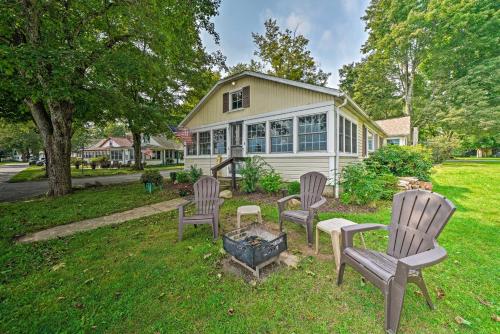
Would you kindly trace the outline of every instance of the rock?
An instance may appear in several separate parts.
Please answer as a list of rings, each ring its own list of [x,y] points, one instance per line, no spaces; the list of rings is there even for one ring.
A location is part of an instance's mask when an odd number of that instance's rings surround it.
[[[293,207],[297,207],[301,205],[301,202],[299,200],[295,199],[291,199],[289,202],[289,205]]]
[[[224,190],[220,192],[219,197],[222,198],[227,199],[231,199],[233,196],[232,192],[229,190]]]
[[[420,184],[420,188],[423,189],[427,190],[432,191],[433,187],[432,183],[430,182],[421,181]]]
[[[286,251],[284,252],[282,252],[279,257],[280,262],[284,264],[289,267],[297,268],[297,265],[299,261],[299,258],[296,256]]]

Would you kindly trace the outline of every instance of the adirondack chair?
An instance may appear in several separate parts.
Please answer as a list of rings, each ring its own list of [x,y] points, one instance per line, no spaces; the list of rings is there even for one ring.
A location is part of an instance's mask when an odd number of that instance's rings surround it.
[[[279,216],[279,220],[280,232],[282,229],[283,221],[286,220],[300,224],[306,227],[307,239],[309,247],[312,247],[313,239],[313,219],[317,211],[327,200],[322,196],[326,183],[327,179],[323,174],[316,172],[310,172],[300,176],[300,195],[291,195],[278,200]],[[287,202],[292,199],[300,199],[301,203],[301,210],[285,210]]]
[[[338,286],[342,283],[345,266],[347,263],[376,286],[385,294],[385,330],[389,333],[396,333],[398,329],[403,302],[407,283],[415,283],[421,290],[430,309],[434,308],[422,275],[422,269],[440,262],[446,258],[446,250],[437,244],[436,240],[454,212],[456,208],[449,200],[438,194],[423,190],[411,190],[396,194],[393,199],[391,224],[388,226],[380,224],[362,224],[342,227],[343,250],[341,257],[341,263],[337,281]],[[388,247],[386,253],[353,247],[353,237],[356,233],[379,229],[388,230],[390,234]]]
[[[193,225],[196,227],[200,224],[211,224],[212,226],[214,241],[218,238],[219,207],[223,204],[224,200],[219,197],[219,181],[211,176],[202,176],[194,185],[194,200],[182,204],[178,207],[179,213],[178,236],[178,240],[181,241],[183,233],[184,225]],[[196,206],[196,214],[189,216],[185,216],[185,207],[193,202]]]

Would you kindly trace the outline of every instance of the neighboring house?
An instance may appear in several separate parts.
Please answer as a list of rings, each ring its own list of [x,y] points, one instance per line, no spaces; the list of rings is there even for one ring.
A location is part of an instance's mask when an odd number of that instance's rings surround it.
[[[402,146],[407,145],[411,145],[410,132],[411,134],[410,116],[389,119],[376,121],[377,124],[383,129],[387,136],[384,140],[384,145],[398,145]]]
[[[192,142],[185,146],[185,166],[197,165],[203,169],[204,174],[210,174],[219,154],[224,160],[233,156],[246,157],[258,155],[264,158],[285,180],[298,180],[301,175],[310,171],[317,171],[322,173],[333,181],[343,166],[362,159],[381,145],[386,134],[367,114],[344,93],[336,89],[308,84],[249,71],[245,71],[219,81],[179,125],[192,131]],[[222,171],[223,175],[229,175],[229,166]]]
[[[179,163],[183,162],[183,146],[175,140],[167,138],[163,136],[143,136],[142,140],[141,149],[142,155],[141,160],[148,164],[162,164]],[[83,150],[83,159],[89,159],[101,156],[107,156],[111,161],[115,161],[125,163],[134,161],[133,140],[129,137],[110,137],[101,140]],[[81,150],[76,153],[81,156]]]

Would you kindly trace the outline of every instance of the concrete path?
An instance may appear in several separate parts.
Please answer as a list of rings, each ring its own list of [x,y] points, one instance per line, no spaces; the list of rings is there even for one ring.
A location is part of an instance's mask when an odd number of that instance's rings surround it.
[[[28,167],[28,163],[24,163],[20,162],[18,163],[14,163],[6,165],[0,165],[0,183],[2,183],[6,182],[12,177],[15,175]]]
[[[186,202],[186,200],[182,198],[178,198],[171,200],[144,206],[106,216],[95,218],[58,226],[52,228],[26,235],[18,239],[18,242],[25,243],[29,243],[39,241],[43,241],[71,235],[80,232],[96,229],[104,226],[120,224],[127,221],[145,217],[164,212],[168,212],[177,209],[178,205]]]
[[[48,190],[48,184],[46,180],[40,181],[34,181],[11,183],[7,182],[9,178],[13,176],[14,172],[10,177],[3,181],[0,180],[0,202],[14,201],[31,198],[46,194]],[[135,182],[140,180],[141,173],[131,174],[108,176],[102,176],[79,178],[73,178],[72,183],[73,187],[83,187],[90,184],[108,185]],[[169,173],[176,170],[168,170],[160,171],[163,177],[169,177]],[[0,166],[4,168],[9,166]]]

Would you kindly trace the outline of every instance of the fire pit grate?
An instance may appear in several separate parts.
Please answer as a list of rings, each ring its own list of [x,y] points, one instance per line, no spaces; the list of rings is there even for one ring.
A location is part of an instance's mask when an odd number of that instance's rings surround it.
[[[277,262],[280,254],[287,249],[287,237],[285,233],[281,233],[277,236],[262,228],[260,224],[253,224],[233,231],[228,233],[223,236],[223,246],[227,253],[229,253],[234,261],[242,265],[254,273],[255,276],[259,277],[259,272],[261,268],[273,262]]]

